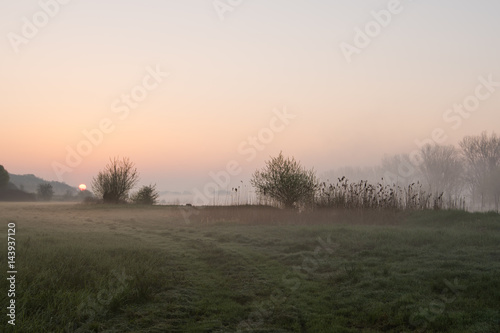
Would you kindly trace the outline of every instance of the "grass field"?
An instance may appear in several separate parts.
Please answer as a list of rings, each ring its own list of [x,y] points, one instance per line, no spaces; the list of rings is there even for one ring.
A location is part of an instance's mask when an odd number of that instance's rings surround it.
[[[0,203],[2,277],[7,272],[7,223],[16,223],[16,326],[7,323],[9,280],[1,278],[2,332],[323,332],[500,332],[500,215],[493,213],[471,213],[452,211],[430,211],[409,213],[379,212],[344,212],[328,210],[300,214],[262,207],[223,207],[197,208],[120,206],[43,203]]]

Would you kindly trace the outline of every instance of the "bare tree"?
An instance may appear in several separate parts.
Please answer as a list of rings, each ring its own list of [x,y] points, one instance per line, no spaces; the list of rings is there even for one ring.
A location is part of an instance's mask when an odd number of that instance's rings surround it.
[[[297,204],[313,203],[318,183],[314,170],[307,170],[303,167],[293,158],[285,158],[281,152],[279,156],[271,159],[262,170],[256,170],[250,183],[256,188],[256,192],[264,197],[268,197],[280,203],[286,208],[294,208]]]
[[[500,177],[497,176],[500,165],[500,139],[494,132],[490,137],[485,131],[478,136],[467,136],[459,143],[463,154],[466,160],[467,174],[466,178],[474,201],[478,196],[480,199],[480,205],[481,209],[485,209],[488,203],[493,203],[498,211],[499,201],[498,189],[500,186]]]
[[[405,187],[413,183],[421,180],[421,175],[419,171],[413,164],[410,159],[409,154],[398,154],[393,156],[384,156],[381,162],[380,170],[378,170],[378,173],[383,175],[384,182],[390,185],[395,184],[400,186]]]
[[[437,145],[432,145],[428,144],[421,148],[422,163],[418,167],[424,181],[428,187],[430,193],[446,193],[448,196],[459,195],[463,186],[463,180],[464,164],[459,150],[455,147],[451,145],[447,146]]]
[[[104,170],[100,171],[98,175],[92,179],[92,189],[95,195],[101,198],[106,203],[118,203],[127,199],[129,191],[133,188],[139,179],[139,174],[134,164],[127,158],[120,159],[116,157],[114,159],[110,159],[110,161],[106,166]]]
[[[496,169],[491,172],[489,180],[487,183],[486,191],[492,195],[495,210],[498,212],[500,211],[500,166],[497,166]]]

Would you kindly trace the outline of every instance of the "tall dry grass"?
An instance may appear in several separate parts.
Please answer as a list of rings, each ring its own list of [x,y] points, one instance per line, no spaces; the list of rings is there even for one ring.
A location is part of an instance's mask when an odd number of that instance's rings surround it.
[[[322,182],[319,186],[315,202],[316,206],[346,209],[384,209],[404,211],[404,210],[447,209],[452,209],[465,210],[465,199],[449,197],[445,199],[444,193],[429,193],[424,190],[422,184],[418,182],[405,186],[401,186],[396,184],[386,185],[379,182],[375,185],[371,184],[366,181],[360,181],[356,183],[350,183],[347,178],[343,177],[338,179],[337,184],[329,184]]]

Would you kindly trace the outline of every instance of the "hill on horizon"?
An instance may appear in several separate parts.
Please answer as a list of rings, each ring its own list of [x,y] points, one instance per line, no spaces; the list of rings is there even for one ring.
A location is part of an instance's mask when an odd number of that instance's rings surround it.
[[[13,174],[9,173],[10,178],[10,182],[14,184],[17,188],[30,193],[35,193],[39,184],[48,183],[52,185],[55,195],[63,195],[70,191],[73,195],[78,193],[78,189],[69,185],[68,184],[56,181],[47,181],[32,174],[18,175]]]

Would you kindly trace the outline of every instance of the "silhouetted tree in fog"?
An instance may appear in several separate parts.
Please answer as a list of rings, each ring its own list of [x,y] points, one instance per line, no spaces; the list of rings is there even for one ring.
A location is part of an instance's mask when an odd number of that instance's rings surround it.
[[[418,169],[416,168],[410,160],[409,154],[399,154],[392,156],[384,156],[381,162],[381,169],[380,173],[382,173],[385,183],[389,185],[396,184],[405,187],[411,184],[411,183],[419,181],[421,176]]]
[[[266,162],[266,166],[261,170],[257,170],[254,174],[251,180],[251,184],[255,187],[258,194],[275,200],[281,204],[286,208],[293,208],[300,203],[313,203],[315,194],[318,187],[318,182],[314,170],[307,170],[303,167],[293,158],[285,158],[281,152],[278,157],[273,158]]]
[[[139,178],[139,174],[133,163],[127,158],[120,159],[116,157],[114,159],[110,159],[110,161],[106,166],[104,170],[100,171],[98,175],[92,179],[92,189],[95,195],[101,198],[106,203],[118,203],[126,200],[129,192],[135,185]]]
[[[450,196],[460,194],[463,182],[464,163],[459,150],[455,147],[451,145],[447,146],[437,145],[431,145],[429,144],[422,147],[421,152],[422,162],[418,167],[420,173],[424,181],[427,185],[429,192],[434,193],[441,193],[443,192]]]
[[[54,194],[53,186],[51,184],[47,183],[41,183],[43,184],[39,184],[37,188],[37,195],[38,199],[46,201],[50,201],[52,198]]]
[[[500,162],[500,139],[494,132],[490,137],[485,131],[479,136],[467,136],[459,143],[466,161],[466,177],[474,201],[476,197],[480,197],[481,209],[485,208],[488,202],[493,203],[498,211],[499,202],[500,180],[499,174]]]
[[[495,210],[498,212],[500,209],[500,166],[497,166],[496,169],[495,169],[491,172],[489,182],[487,182],[487,186],[485,190],[492,196],[493,201]]]

